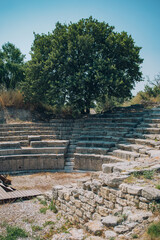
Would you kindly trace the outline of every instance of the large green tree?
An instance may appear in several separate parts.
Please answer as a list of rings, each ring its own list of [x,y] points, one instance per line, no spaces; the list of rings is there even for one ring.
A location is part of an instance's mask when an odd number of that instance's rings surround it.
[[[0,84],[2,84],[8,89],[13,89],[17,86],[19,82],[24,81],[24,57],[25,57],[18,48],[16,48],[13,44],[9,42],[3,45],[2,44],[2,48],[0,51]]]
[[[39,35],[40,34],[35,34],[35,39],[32,46],[31,61],[28,62],[27,73],[27,78],[24,87],[27,96],[34,101],[42,101],[47,102],[53,105],[60,105],[69,104],[82,111],[89,111],[92,103],[97,100],[99,101],[106,96],[127,97],[130,95],[135,83],[142,80],[142,74],[140,69],[140,65],[143,61],[140,57],[140,47],[137,47],[132,37],[125,32],[118,33],[114,31],[114,27],[110,26],[104,22],[101,22],[91,17],[88,19],[81,19],[78,23],[62,24],[58,22],[52,33]]]

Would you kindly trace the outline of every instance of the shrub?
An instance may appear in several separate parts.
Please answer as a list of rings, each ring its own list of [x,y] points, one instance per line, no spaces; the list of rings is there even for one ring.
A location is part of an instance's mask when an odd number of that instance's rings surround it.
[[[9,226],[9,224],[6,228],[6,235],[4,236],[0,235],[0,239],[3,240],[17,240],[19,238],[26,238],[28,237],[28,233],[24,230],[16,226]]]
[[[154,223],[150,225],[147,232],[153,239],[153,237],[157,238],[155,237],[160,237],[160,222],[156,222],[158,223]]]
[[[59,212],[58,211],[56,207],[53,203],[53,200],[52,200],[49,206],[49,209],[55,213]]]
[[[26,106],[24,102],[24,99],[22,93],[19,92],[21,91],[15,90],[10,90],[6,91],[4,90],[0,92],[0,106],[1,108],[10,107],[21,108],[25,108]]]
[[[46,207],[42,207],[44,208],[40,208],[40,213],[46,214],[46,211],[49,209]]]

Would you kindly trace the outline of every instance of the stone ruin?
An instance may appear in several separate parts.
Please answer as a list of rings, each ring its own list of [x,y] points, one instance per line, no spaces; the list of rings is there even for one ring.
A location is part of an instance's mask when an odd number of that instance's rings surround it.
[[[62,214],[66,216],[72,222],[81,224],[90,232],[96,235],[102,234],[103,239],[119,239],[124,236],[130,238],[132,234],[154,220],[152,210],[159,206],[160,196],[160,190],[156,189],[155,183],[150,183],[140,180],[133,182],[129,181],[134,173],[143,174],[148,171],[156,173],[158,175],[160,168],[160,108],[157,107],[150,110],[145,110],[142,108],[119,109],[116,113],[108,113],[80,119],[53,119],[48,123],[30,123],[0,124],[0,173],[46,171],[50,170],[55,171],[95,171],[92,175],[90,179],[83,179],[76,184],[67,186],[54,186],[52,195],[47,197],[53,198],[56,206]]]

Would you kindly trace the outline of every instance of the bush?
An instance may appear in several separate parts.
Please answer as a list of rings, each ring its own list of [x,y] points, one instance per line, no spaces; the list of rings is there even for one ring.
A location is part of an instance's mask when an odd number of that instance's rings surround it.
[[[150,238],[155,238],[160,237],[160,222],[156,222],[158,223],[153,223],[153,224],[149,226],[147,233],[152,237]]]
[[[9,224],[6,228],[6,235],[4,236],[0,235],[0,239],[3,240],[16,240],[20,238],[26,238],[28,237],[28,233],[24,230],[18,227],[14,226],[9,226]]]
[[[10,107],[14,107],[18,109],[23,108],[27,107],[26,106],[25,102],[24,104],[24,99],[22,93],[20,91],[16,90],[7,90],[9,91],[4,90],[0,92],[0,106],[1,108]]]

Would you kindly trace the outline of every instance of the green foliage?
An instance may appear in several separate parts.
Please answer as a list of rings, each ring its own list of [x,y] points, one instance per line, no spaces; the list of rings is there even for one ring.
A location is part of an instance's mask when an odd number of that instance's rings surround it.
[[[45,205],[43,206],[47,206],[47,201],[45,200],[43,200],[39,198],[36,198],[39,200],[40,204]]]
[[[148,76],[148,83],[145,87],[144,91],[141,91],[137,93],[137,95],[130,100],[125,102],[125,103],[122,105],[127,106],[135,104],[142,104],[146,107],[148,108],[153,106],[158,103],[159,105],[160,101],[160,73],[154,77],[153,81],[150,80]]]
[[[149,206],[150,210],[154,213],[155,212],[160,213],[160,203],[158,201],[154,201],[150,203]]]
[[[137,234],[133,234],[132,237],[133,239],[137,239],[138,237],[138,235]]]
[[[24,79],[24,55],[22,55],[21,51],[17,48],[13,44],[8,42],[2,46],[2,50],[0,50],[0,84],[4,86],[7,89],[13,89],[17,87],[19,83],[23,81]]]
[[[41,227],[37,225],[32,225],[32,231],[35,232],[42,230],[42,227]]]
[[[142,80],[141,76],[140,65],[143,61],[139,56],[140,48],[136,46],[133,39],[125,32],[118,33],[114,31],[114,27],[110,26],[104,22],[101,22],[91,17],[87,19],[81,19],[78,23],[62,24],[58,22],[52,33],[38,35],[40,34],[35,34],[34,42],[32,46],[31,61],[28,62],[26,66],[26,80],[22,87],[27,101],[30,101],[47,103],[59,107],[68,105],[83,112],[88,112],[95,100],[101,102],[107,94],[108,98],[112,96],[125,98],[131,95],[131,90],[136,82],[138,82]]]
[[[160,184],[157,184],[156,186],[157,187],[155,188],[160,190]]]
[[[153,178],[155,171],[153,170],[147,170],[149,171],[144,171],[143,174],[144,178],[147,179],[153,179]]]
[[[140,178],[141,176],[145,178],[146,179],[152,179],[155,173],[155,171],[153,170],[146,170],[144,171],[137,171],[133,173],[133,176],[137,178]]]
[[[43,225],[43,227],[45,227],[49,225],[54,225],[56,223],[52,221],[46,221]]]
[[[55,213],[59,212],[58,211],[56,207],[53,202],[53,200],[52,200],[49,206],[49,209]]]
[[[101,100],[97,102],[96,107],[96,112],[99,113],[104,112],[111,111],[116,107],[117,107],[121,106],[124,101],[124,99],[123,98],[119,98],[112,96],[110,96],[110,97],[106,95],[103,99],[99,99]]]
[[[46,211],[49,209],[46,207],[42,207],[44,208],[40,208],[40,213],[46,214]]]
[[[160,237],[160,222],[156,222],[158,223],[154,223],[150,225],[147,232],[152,238],[154,237],[158,238],[156,237]]]
[[[26,238],[28,237],[28,233],[24,230],[18,227],[14,226],[7,225],[6,230],[6,235],[4,236],[0,235],[0,239],[3,240],[17,240],[19,238]]]

